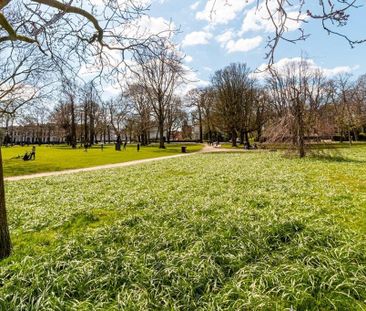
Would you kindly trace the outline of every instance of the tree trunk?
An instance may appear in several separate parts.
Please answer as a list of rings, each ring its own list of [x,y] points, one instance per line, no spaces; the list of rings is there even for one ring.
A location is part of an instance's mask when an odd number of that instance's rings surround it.
[[[164,121],[162,117],[159,117],[159,147],[161,149],[165,149],[165,145],[164,132]]]
[[[212,144],[213,142],[213,137],[211,129],[210,129],[208,133],[209,143]]]
[[[95,134],[94,109],[94,103],[92,102],[90,103],[89,114],[89,143],[90,145],[94,145],[95,141]]]
[[[304,125],[303,120],[301,115],[299,113],[298,120],[298,145],[299,157],[301,158],[305,157],[305,141],[304,134],[305,136]]]
[[[231,138],[232,142],[232,147],[237,147],[237,133],[235,129],[233,129],[232,132],[232,140]]]
[[[202,114],[200,107],[198,110],[199,116],[199,142],[202,143],[203,143],[203,129]]]
[[[171,140],[171,136],[172,130],[170,129],[168,129],[167,134],[167,143],[170,144]]]
[[[84,106],[84,144],[87,144],[88,142],[88,112],[87,114],[88,108],[86,103]]]
[[[117,137],[115,148],[116,151],[121,151],[121,144],[122,142],[120,134],[118,134]]]
[[[148,144],[148,139],[147,132],[148,131],[144,130],[143,138],[143,142],[144,146],[147,146]]]
[[[257,131],[257,135],[256,140],[257,142],[261,142],[262,134],[262,126],[258,126]]]
[[[76,147],[76,131],[75,114],[75,107],[73,102],[71,105],[71,145],[74,150]]]
[[[240,145],[244,144],[245,140],[244,137],[245,133],[244,135],[244,130],[243,128],[240,132],[240,140],[239,144],[242,144]]]
[[[244,148],[248,150],[249,150],[251,146],[250,147],[250,142],[248,132],[245,128],[244,131]]]
[[[351,147],[352,143],[352,139],[351,130],[349,127],[348,134],[349,144]]]
[[[5,198],[4,179],[3,176],[3,166],[2,161],[1,146],[0,148],[0,260],[10,256],[11,252],[11,243],[9,231],[7,221],[6,205]]]

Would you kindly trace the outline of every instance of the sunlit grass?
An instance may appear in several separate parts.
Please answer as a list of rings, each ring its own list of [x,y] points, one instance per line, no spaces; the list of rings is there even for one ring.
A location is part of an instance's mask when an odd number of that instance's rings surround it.
[[[101,147],[97,145],[85,152],[84,148],[71,149],[71,147],[63,145],[57,146],[36,146],[36,161],[23,161],[22,157],[25,153],[31,151],[32,145],[23,147],[19,146],[2,148],[4,164],[4,176],[16,176],[43,172],[58,171],[68,169],[72,169],[96,166],[100,165],[118,163],[144,159],[160,157],[177,154],[181,152],[181,144],[166,144],[166,149],[160,149],[155,145],[145,147],[141,147],[138,153],[136,145],[128,145],[126,150],[119,152],[114,150],[114,145],[105,145],[102,152]],[[203,145],[195,144],[188,144],[187,147],[188,152],[193,152],[202,149]]]
[[[285,157],[280,153],[258,152],[223,154],[199,154],[188,157],[118,169],[7,183],[8,208],[14,248],[13,256],[0,264],[0,310],[290,310],[366,310],[366,149],[361,147],[301,159]],[[331,159],[342,156],[341,161]]]

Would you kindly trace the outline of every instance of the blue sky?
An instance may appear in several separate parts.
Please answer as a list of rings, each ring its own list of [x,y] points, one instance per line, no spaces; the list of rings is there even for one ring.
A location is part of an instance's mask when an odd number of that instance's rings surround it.
[[[171,21],[181,30],[175,39],[187,56],[186,64],[194,70],[198,79],[208,81],[213,72],[233,62],[245,62],[254,69],[265,63],[266,41],[271,29],[265,19],[261,18],[261,13],[255,10],[256,0],[217,0],[216,11],[211,13],[211,4],[213,0],[154,0],[151,5],[149,14],[155,21],[156,26],[164,21]],[[313,61],[314,65],[324,68],[329,76],[333,75],[339,72],[348,72],[356,76],[366,73],[366,44],[359,45],[352,49],[344,39],[336,36],[330,36],[322,30],[319,22],[310,21],[302,26],[311,36],[304,42],[299,42],[295,45],[283,41],[276,52],[276,61],[279,61],[304,55]],[[351,12],[351,18],[347,27],[342,30],[356,39],[366,38],[366,7],[362,7]],[[288,27],[295,30],[300,25],[292,24]],[[296,31],[288,33],[289,37],[295,35]],[[315,6],[318,1],[311,1]],[[224,4],[229,1],[231,5]]]

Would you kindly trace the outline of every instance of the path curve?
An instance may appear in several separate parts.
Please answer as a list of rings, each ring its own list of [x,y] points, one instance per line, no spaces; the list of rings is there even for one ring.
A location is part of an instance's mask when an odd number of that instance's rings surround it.
[[[112,164],[103,165],[91,167],[82,168],[48,172],[32,174],[27,175],[7,177],[3,179],[6,181],[16,181],[37,178],[44,177],[57,176],[77,173],[82,172],[86,172],[99,170],[117,168],[131,166],[139,164],[153,162],[168,159],[177,158],[197,154],[198,152],[193,153],[179,154],[176,155],[159,157],[157,158],[153,158],[138,160]]]
[[[18,176],[13,176],[4,178],[5,181],[17,181],[30,179],[44,177],[57,176],[77,173],[82,172],[87,172],[99,170],[126,167],[135,165],[145,163],[160,161],[167,159],[177,158],[202,153],[230,152],[234,151],[238,152],[239,151],[245,151],[243,150],[237,150],[221,148],[215,148],[207,144],[205,144],[204,148],[199,151],[190,153],[180,154],[170,156],[166,156],[155,158],[144,159],[112,164],[109,164],[91,167],[82,168],[48,172],[40,173]]]

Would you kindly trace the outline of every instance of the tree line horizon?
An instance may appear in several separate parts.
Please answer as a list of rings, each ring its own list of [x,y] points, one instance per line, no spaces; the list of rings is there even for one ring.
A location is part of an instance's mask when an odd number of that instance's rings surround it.
[[[362,75],[353,81],[351,74],[342,74],[328,78],[321,69],[314,69],[308,60],[302,59],[291,62],[280,68],[273,67],[260,79],[255,78],[256,74],[244,63],[234,63],[212,74],[210,86],[191,89],[186,95],[180,96],[173,93],[177,83],[169,81],[170,89],[164,85],[152,80],[129,83],[119,95],[105,101],[101,99],[100,92],[91,82],[80,86],[68,79],[63,80],[60,92],[60,100],[52,109],[42,106],[23,107],[18,115],[6,115],[4,144],[12,144],[10,123],[32,128],[35,134],[32,143],[39,143],[46,129],[56,131],[66,143],[75,149],[77,142],[92,145],[98,141],[109,142],[125,140],[135,141],[147,146],[150,142],[162,139],[161,147],[164,148],[164,142],[174,141],[173,132],[183,131],[183,140],[192,140],[192,127],[187,130],[189,124],[198,128],[197,142],[224,140],[230,140],[233,146],[240,144],[249,149],[251,140],[257,142],[290,143],[298,147],[300,157],[305,154],[305,139],[319,140],[324,139],[345,140],[349,141],[363,139],[366,125],[366,76]],[[155,98],[152,93],[154,88],[164,89],[166,96],[162,96],[160,105],[154,105]],[[182,72],[181,64],[174,55],[175,66],[170,74],[172,79]],[[158,130],[157,135],[152,138],[149,132],[153,129]],[[178,66],[180,71],[174,72]]]

